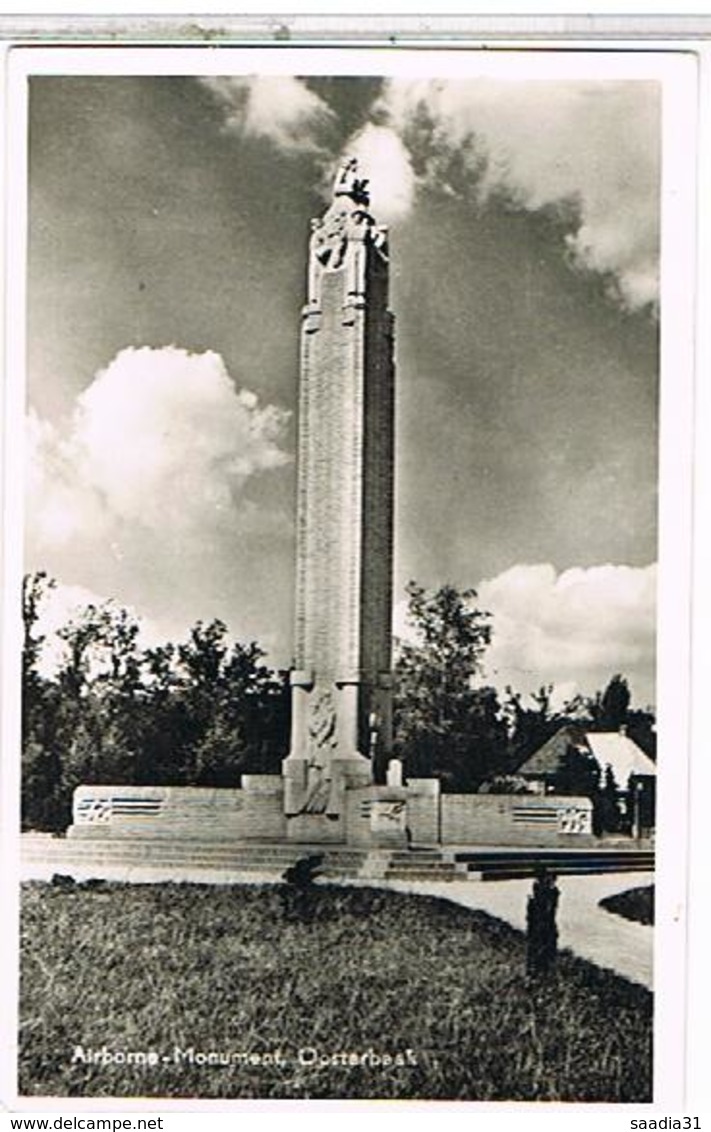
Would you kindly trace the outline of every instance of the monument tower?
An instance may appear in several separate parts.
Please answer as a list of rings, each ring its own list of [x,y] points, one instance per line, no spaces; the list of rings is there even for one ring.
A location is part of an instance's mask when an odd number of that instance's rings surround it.
[[[394,444],[393,318],[388,309],[387,231],[370,215],[367,182],[359,176],[355,158],[343,162],[334,181],[332,201],[322,218],[312,221],[308,268],[308,292],[302,318],[299,405],[295,666],[292,675],[292,727],[290,751],[283,765],[288,836],[298,839],[340,839],[345,789],[372,783],[374,762],[386,763],[391,744],[391,640]]]
[[[308,291],[302,319],[299,404],[295,664],[292,674],[292,732],[281,774],[242,774],[240,787],[93,784],[76,787],[70,838],[116,839],[118,861],[121,843],[135,837],[158,838],[163,843],[258,843],[270,869],[281,859],[277,846],[289,840],[291,853],[316,842],[340,847],[330,857],[336,871],[357,868],[361,852],[364,875],[379,876],[388,863],[381,850],[486,843],[559,845],[574,832],[590,838],[590,799],[550,797],[550,806],[506,805],[482,795],[440,796],[439,778],[403,777],[399,760],[388,761],[391,748],[391,626],[393,535],[394,423],[393,319],[388,310],[387,232],[370,215],[367,186],[352,158],[338,170],[329,207],[312,225],[308,264]],[[498,831],[506,821],[510,829],[502,843]]]

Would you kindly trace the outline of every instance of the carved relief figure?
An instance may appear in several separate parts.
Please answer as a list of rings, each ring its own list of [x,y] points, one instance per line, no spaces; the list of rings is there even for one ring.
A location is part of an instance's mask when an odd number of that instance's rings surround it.
[[[330,210],[320,228],[315,231],[314,242],[315,253],[319,261],[325,266],[336,269],[342,265],[347,249],[348,213],[345,209],[341,211]]]
[[[308,748],[307,781],[303,800],[297,812],[314,814],[329,812],[333,807],[329,804],[332,800],[333,781],[330,771],[330,759],[328,753],[336,748],[336,710],[331,690],[325,688],[315,693],[311,709],[308,727]]]

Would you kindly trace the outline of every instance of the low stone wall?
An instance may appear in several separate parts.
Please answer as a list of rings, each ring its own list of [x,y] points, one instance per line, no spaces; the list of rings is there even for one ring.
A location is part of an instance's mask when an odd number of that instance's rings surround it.
[[[441,800],[441,844],[446,845],[490,845],[495,846],[584,847],[594,842],[592,831],[592,804],[589,798],[549,795],[442,795]]]
[[[140,838],[234,842],[284,841],[350,844],[357,847],[400,847],[421,845],[584,846],[594,842],[591,831],[592,806],[589,798],[530,795],[441,795],[436,779],[411,779],[404,785],[354,787],[345,792],[345,811],[335,820],[324,814],[284,817],[283,779],[276,775],[245,775],[240,789],[158,786],[79,786],[75,792],[73,822],[68,837],[104,840]]]
[[[80,786],[74,791],[73,822],[67,832],[68,837],[104,839],[149,837],[191,840],[268,840],[284,838],[286,834],[282,800],[282,779],[278,776],[244,776],[243,789],[159,786]]]

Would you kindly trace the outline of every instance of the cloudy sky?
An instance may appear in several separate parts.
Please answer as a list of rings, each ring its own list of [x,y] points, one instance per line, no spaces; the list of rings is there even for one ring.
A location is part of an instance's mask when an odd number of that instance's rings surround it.
[[[310,218],[323,211],[334,164],[345,151],[358,153],[372,181],[372,213],[391,227],[391,305],[397,320],[397,469],[396,592],[400,603],[406,580],[474,586],[495,621],[488,676],[525,692],[554,681],[561,695],[598,689],[618,670],[628,675],[636,703],[652,703],[656,565],[660,90],[653,81],[517,81],[509,77],[451,80],[362,77],[35,76],[29,106],[28,447],[26,566],[45,569],[61,583],[55,616],[85,596],[113,598],[140,614],[153,638],[180,638],[197,618],[222,617],[236,637],[260,640],[274,664],[290,664],[291,644],[298,335]]]

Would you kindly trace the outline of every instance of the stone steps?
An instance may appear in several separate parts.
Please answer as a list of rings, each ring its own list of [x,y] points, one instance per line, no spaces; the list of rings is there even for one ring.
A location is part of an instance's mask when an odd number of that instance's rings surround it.
[[[436,849],[396,850],[391,853],[388,867],[384,874],[386,879],[447,881],[468,879],[488,881],[532,878],[541,864],[559,875],[590,875],[625,872],[648,872],[654,870],[654,853],[649,850],[638,850],[615,847],[608,849],[549,850],[523,849],[458,850]]]
[[[385,875],[385,879],[406,881],[417,880],[444,882],[468,879],[467,867],[457,864],[452,853],[444,849],[429,849],[395,850],[391,852],[389,864]]]
[[[362,856],[365,850],[344,845],[324,846],[302,844],[222,841],[193,839],[143,838],[47,838],[23,836],[21,840],[23,853],[29,854],[66,853],[72,852],[94,854],[101,851],[125,855],[139,855],[149,850],[165,850],[174,855],[192,856],[196,851],[214,854],[233,854],[288,859],[319,853],[348,856]]]
[[[406,872],[395,869],[386,871],[384,879],[402,881],[423,881],[439,883],[447,883],[455,881],[466,881],[470,879],[477,879],[475,874],[470,874],[458,872],[441,872],[435,869],[413,869]]]
[[[59,872],[73,869],[85,874],[90,871],[98,877],[103,871],[113,875],[122,869],[134,872],[144,869],[160,872],[187,870],[201,872],[240,873],[268,873],[278,877],[289,867],[304,857],[319,854],[324,857],[318,873],[322,876],[357,875],[367,854],[363,851],[345,848],[327,849],[306,846],[254,845],[239,845],[209,842],[172,842],[164,840],[129,840],[59,839],[22,839],[21,858],[26,871],[32,871],[32,867]]]
[[[653,871],[655,854],[647,850],[610,849],[606,850],[453,850],[439,847],[369,851],[345,846],[294,845],[273,843],[231,843],[210,841],[124,838],[115,840],[46,837],[27,835],[21,839],[22,872],[27,876],[49,877],[54,872],[109,879],[136,878],[180,879],[187,875],[228,882],[241,876],[260,875],[279,880],[285,870],[302,858],[317,854],[323,857],[318,876],[325,878],[357,878],[361,880],[428,881],[432,882],[513,880],[531,878],[542,864],[558,875],[587,875],[608,873]]]
[[[459,865],[487,881],[531,878],[542,865],[558,875],[587,875],[626,872],[648,872],[654,870],[655,857],[651,850],[617,849],[597,850],[550,851],[539,850],[503,852],[496,850],[480,851],[459,851],[455,853],[455,859]]]
[[[388,872],[388,876],[395,873],[406,875],[415,872],[428,872],[440,874],[447,874],[460,871],[453,861],[434,861],[425,863],[414,861],[412,862],[390,862]]]

